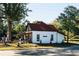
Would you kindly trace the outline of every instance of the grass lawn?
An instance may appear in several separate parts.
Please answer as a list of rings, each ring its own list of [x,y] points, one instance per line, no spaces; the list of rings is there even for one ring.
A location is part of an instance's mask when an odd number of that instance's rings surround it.
[[[7,46],[4,46],[1,42],[0,45],[0,50],[21,50],[30,49],[35,48],[33,49],[38,48],[52,48],[52,46],[47,45],[49,46],[44,46],[33,44],[28,43],[26,44],[21,44],[20,47],[17,47],[17,43],[12,43],[7,45],[10,45],[6,47]]]
[[[42,48],[49,48],[62,47],[68,47],[74,45],[79,45],[79,41],[75,41],[71,40],[73,41],[69,41],[69,44],[65,43],[59,44],[37,44],[25,43],[20,45],[20,47],[17,47],[17,43],[13,43],[7,44],[10,45],[6,47],[5,45],[4,47],[2,43],[0,43],[0,50],[24,50],[22,49],[26,50],[24,49],[29,49]]]

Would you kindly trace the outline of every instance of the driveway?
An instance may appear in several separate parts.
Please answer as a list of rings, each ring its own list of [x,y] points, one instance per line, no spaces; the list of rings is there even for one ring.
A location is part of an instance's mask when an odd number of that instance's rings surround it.
[[[53,48],[41,48],[33,49],[19,50],[14,50],[4,51],[0,51],[0,56],[79,56],[79,46],[73,45],[75,46],[67,47],[59,47],[55,48],[57,47]]]

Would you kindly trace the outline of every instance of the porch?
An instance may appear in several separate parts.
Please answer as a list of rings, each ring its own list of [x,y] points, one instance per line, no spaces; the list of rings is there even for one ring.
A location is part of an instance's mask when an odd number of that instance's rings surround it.
[[[26,42],[32,43],[32,32],[28,31],[30,32],[25,32],[24,35],[25,40],[26,38]]]

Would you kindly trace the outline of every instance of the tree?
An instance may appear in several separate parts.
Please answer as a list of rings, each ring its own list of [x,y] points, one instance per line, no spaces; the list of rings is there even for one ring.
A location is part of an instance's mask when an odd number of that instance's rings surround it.
[[[62,24],[63,29],[67,30],[67,44],[69,41],[69,32],[73,32],[74,29],[76,25],[76,22],[77,18],[75,17],[77,17],[79,12],[77,8],[73,6],[69,6],[67,7],[66,7],[63,13],[61,13],[57,20]]]
[[[4,18],[7,22],[8,29],[7,30],[7,36],[10,41],[11,39],[11,35],[12,29],[12,25],[14,21],[19,21],[29,15],[27,13],[28,11],[32,11],[27,8],[27,4],[25,3],[2,3],[1,5],[0,3],[0,8],[1,6],[0,11],[1,11],[3,15],[3,20]]]
[[[6,30],[7,28],[4,24],[3,20],[1,18],[0,23],[0,37],[4,37],[2,36],[6,34],[4,33],[8,30]]]
[[[61,23],[56,20],[54,20],[51,24],[55,26],[57,30],[58,29],[60,32],[62,25],[60,24]]]
[[[17,33],[25,31],[25,26],[21,24],[17,24],[15,28],[14,29]]]
[[[3,34],[3,22],[1,18],[0,21],[0,38]]]

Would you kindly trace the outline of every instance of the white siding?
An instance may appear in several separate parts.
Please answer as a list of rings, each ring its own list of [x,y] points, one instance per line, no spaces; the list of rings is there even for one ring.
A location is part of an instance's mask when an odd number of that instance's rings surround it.
[[[59,33],[58,34],[58,43],[62,43],[64,40],[64,35],[63,35]]]
[[[56,32],[44,31],[32,31],[32,43],[40,43],[40,41],[37,41],[37,34],[41,35],[40,36],[41,43],[50,43],[52,33],[53,35],[53,39],[52,43],[60,43],[64,40],[64,36],[61,34]],[[43,37],[46,36],[48,37]]]

